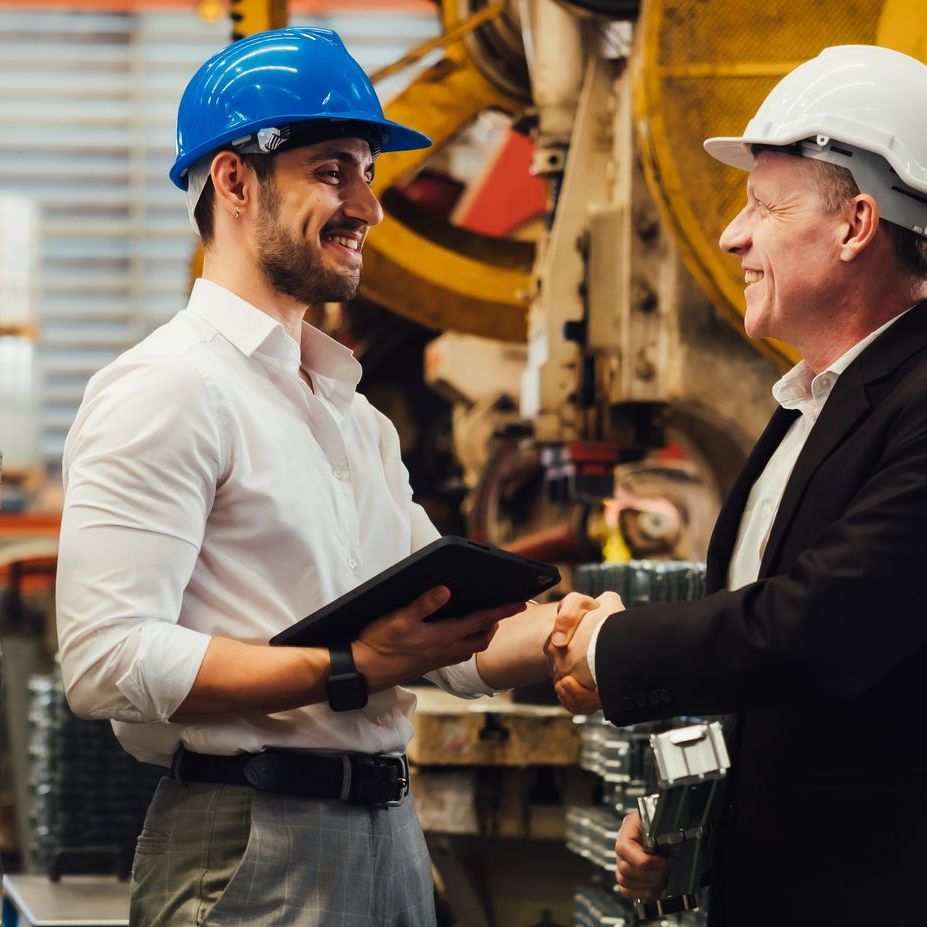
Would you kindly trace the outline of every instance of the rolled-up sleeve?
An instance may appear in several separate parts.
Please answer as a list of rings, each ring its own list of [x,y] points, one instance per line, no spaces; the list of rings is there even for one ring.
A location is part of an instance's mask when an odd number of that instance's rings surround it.
[[[82,716],[135,722],[168,720],[190,691],[211,637],[182,625],[183,594],[195,567],[222,467],[223,453],[216,395],[199,370],[184,356],[117,364],[92,380],[66,444],[63,466],[66,493],[61,530],[56,594],[60,656],[67,695],[73,710]]]

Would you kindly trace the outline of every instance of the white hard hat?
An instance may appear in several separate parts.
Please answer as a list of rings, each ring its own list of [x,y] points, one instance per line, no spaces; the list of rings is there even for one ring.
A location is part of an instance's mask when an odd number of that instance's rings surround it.
[[[927,65],[898,51],[877,46],[849,45],[826,48],[815,58],[794,69],[774,87],[740,137],[714,137],[703,142],[707,152],[724,163],[750,171],[754,164],[753,145],[768,145],[789,148],[792,153],[844,166],[852,173],[860,190],[875,197],[884,218],[927,237]]]

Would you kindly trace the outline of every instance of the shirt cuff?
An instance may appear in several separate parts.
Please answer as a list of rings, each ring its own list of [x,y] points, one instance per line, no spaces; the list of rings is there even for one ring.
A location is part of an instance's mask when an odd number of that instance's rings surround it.
[[[595,684],[598,688],[595,663],[595,659],[596,647],[599,633],[606,621],[601,621],[593,632],[589,643],[586,656],[589,670]]]
[[[138,657],[116,682],[119,692],[135,708],[119,716],[105,709],[99,717],[114,717],[118,720],[131,720],[167,722],[184,701],[192,688],[208,647],[212,639],[210,635],[181,626],[162,622],[148,622],[137,630],[137,649]]]
[[[439,686],[443,690],[462,698],[475,698],[483,696],[494,696],[500,691],[489,687],[480,675],[477,668],[476,654],[466,662],[438,669],[427,674],[425,678]]]

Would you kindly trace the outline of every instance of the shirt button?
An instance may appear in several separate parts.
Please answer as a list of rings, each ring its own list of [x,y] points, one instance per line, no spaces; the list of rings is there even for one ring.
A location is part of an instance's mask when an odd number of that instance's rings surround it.
[[[332,472],[335,478],[341,480],[345,477],[346,473],[345,469],[339,466],[332,467]]]
[[[382,713],[377,715],[376,719],[376,723],[381,726],[386,726],[392,721],[391,714],[387,713]]]
[[[358,565],[358,561],[354,556],[347,558],[347,564],[350,569],[355,569]]]

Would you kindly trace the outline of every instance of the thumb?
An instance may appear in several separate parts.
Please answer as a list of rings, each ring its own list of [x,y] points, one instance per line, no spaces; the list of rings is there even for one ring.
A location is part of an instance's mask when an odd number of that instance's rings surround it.
[[[422,619],[434,613],[450,600],[450,590],[444,586],[437,586],[429,590],[418,597],[406,608],[413,618]]]
[[[560,604],[552,628],[550,640],[552,647],[564,647],[568,646],[584,616],[587,612],[596,608],[598,604],[596,600],[588,596],[575,594],[566,598]]]

